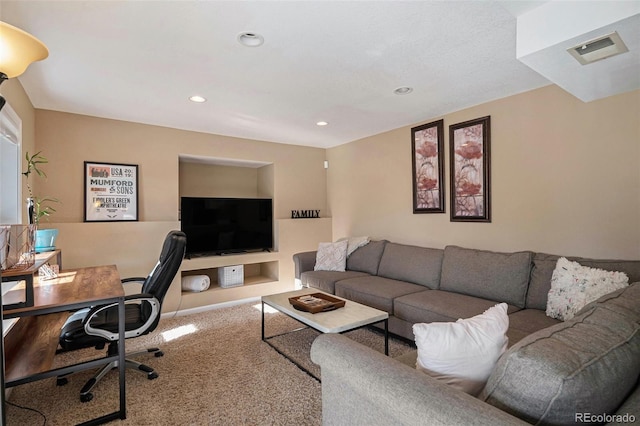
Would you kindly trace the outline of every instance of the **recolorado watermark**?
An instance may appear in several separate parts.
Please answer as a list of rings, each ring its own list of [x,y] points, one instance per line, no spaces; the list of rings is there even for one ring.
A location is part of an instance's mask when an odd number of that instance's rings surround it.
[[[627,413],[625,414],[606,414],[584,413],[575,413],[575,423],[597,423],[601,424],[614,422],[621,423],[635,423],[636,417],[632,414]]]

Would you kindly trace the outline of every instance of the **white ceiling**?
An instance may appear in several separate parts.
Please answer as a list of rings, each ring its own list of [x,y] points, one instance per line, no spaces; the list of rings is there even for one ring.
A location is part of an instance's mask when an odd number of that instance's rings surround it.
[[[223,135],[292,144],[330,147],[433,118],[460,109],[547,85],[551,82],[516,58],[516,17],[547,3],[543,1],[118,1],[0,1],[0,19],[34,34],[49,47],[50,57],[32,65],[20,79],[34,107]],[[263,46],[251,48],[240,45],[235,38],[243,31],[258,33],[266,39]],[[411,86],[414,92],[399,97],[392,91],[399,86]],[[197,93],[209,101],[197,105],[187,99]],[[329,121],[329,126],[317,127],[316,121]]]

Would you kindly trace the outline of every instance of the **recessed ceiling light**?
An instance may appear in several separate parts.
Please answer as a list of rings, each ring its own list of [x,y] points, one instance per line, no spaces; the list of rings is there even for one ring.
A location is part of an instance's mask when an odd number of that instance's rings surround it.
[[[329,124],[328,122],[324,121],[320,121],[315,124],[318,126],[325,126]]]
[[[243,32],[238,35],[237,39],[239,43],[245,46],[250,47],[256,47],[261,46],[264,42],[264,38],[260,35],[256,33],[250,32]]]
[[[395,94],[399,95],[403,95],[411,93],[413,90],[412,88],[407,86],[403,86],[403,87],[396,88],[394,91]]]
[[[194,95],[189,98],[192,102],[201,103],[205,102],[206,100],[207,99],[203,97],[198,95]]]

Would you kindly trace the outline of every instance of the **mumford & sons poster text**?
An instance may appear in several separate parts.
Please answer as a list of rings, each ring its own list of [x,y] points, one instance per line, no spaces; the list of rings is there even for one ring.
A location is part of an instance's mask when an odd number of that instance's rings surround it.
[[[138,221],[138,186],[137,182],[138,174],[138,166],[134,165],[85,162],[85,221]]]

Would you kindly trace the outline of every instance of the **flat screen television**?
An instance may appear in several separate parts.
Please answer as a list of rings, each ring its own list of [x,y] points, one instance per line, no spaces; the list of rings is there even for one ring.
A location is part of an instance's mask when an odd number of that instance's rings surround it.
[[[257,198],[217,198],[195,197],[181,197],[181,229],[187,235],[186,258],[202,256],[238,253],[249,251],[270,250],[273,246],[273,208],[271,199]]]

